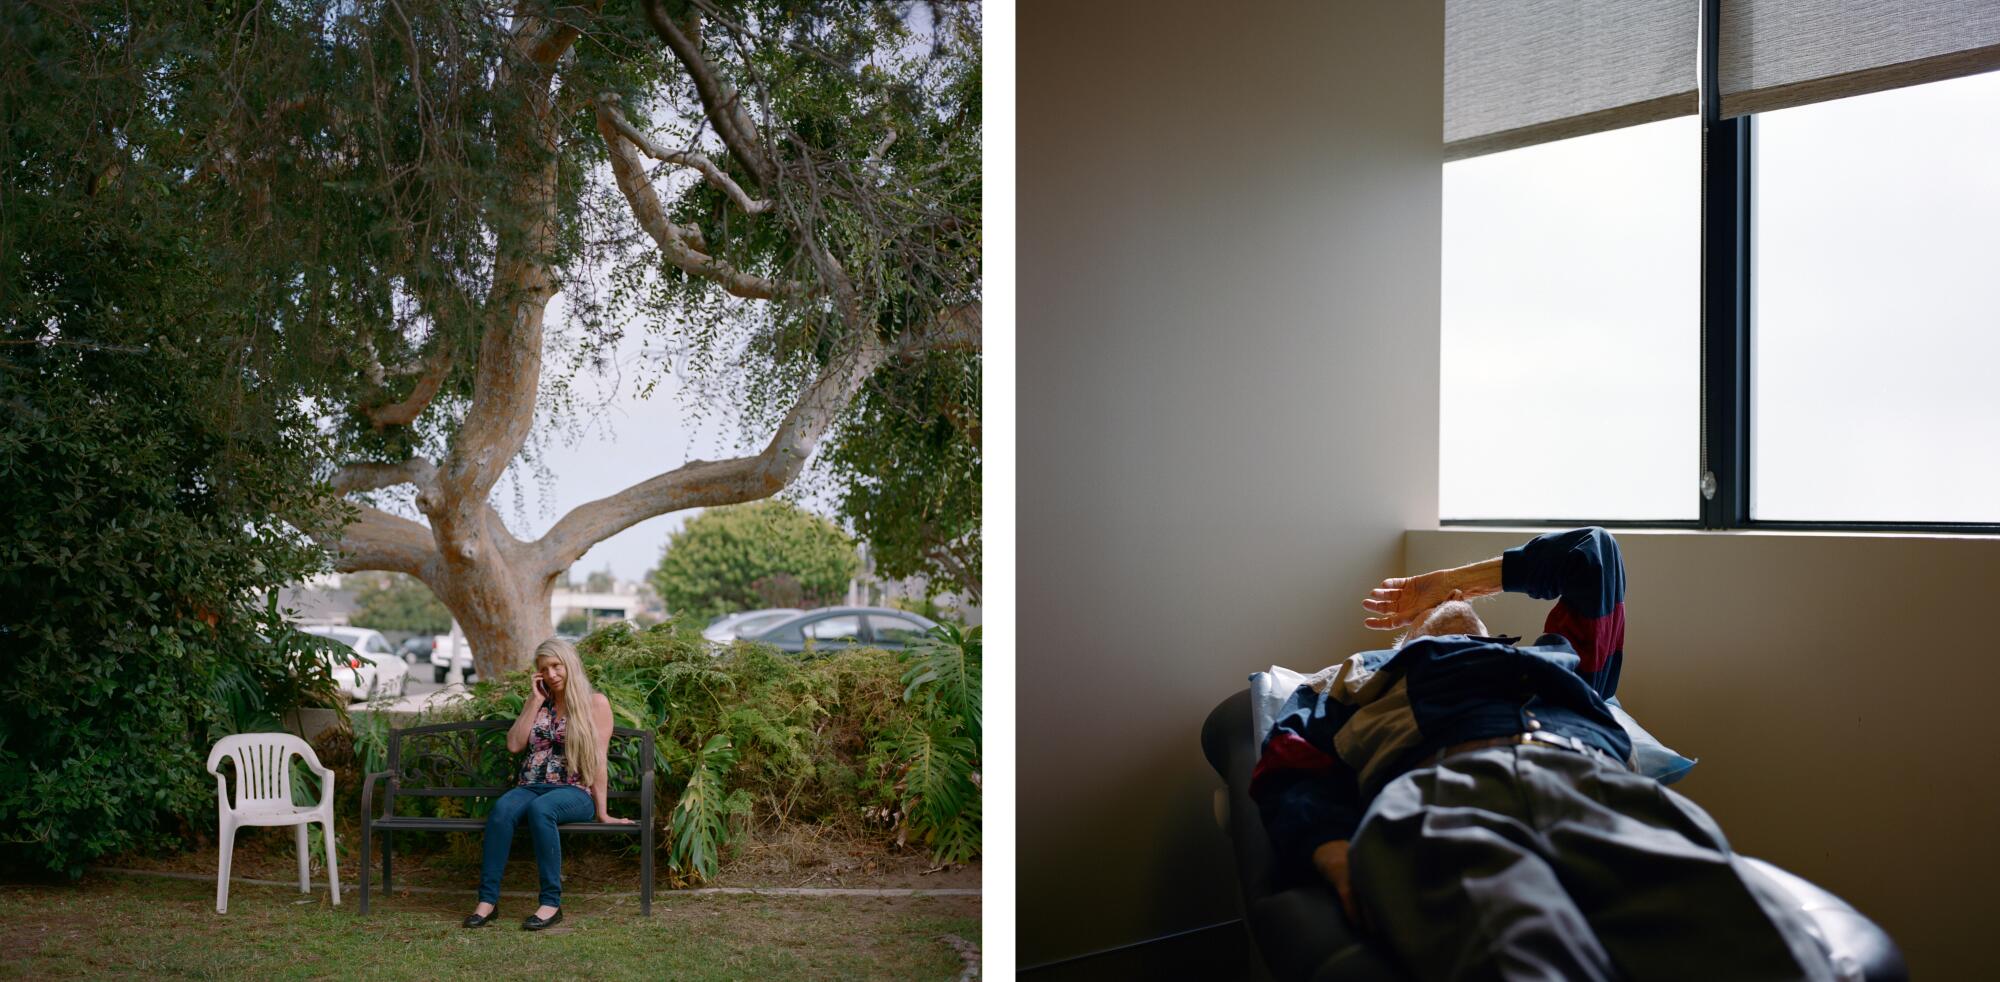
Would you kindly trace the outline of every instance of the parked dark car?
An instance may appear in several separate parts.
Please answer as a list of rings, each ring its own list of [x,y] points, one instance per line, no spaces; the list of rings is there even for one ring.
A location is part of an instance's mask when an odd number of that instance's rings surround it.
[[[399,648],[399,652],[406,662],[413,664],[421,662],[428,662],[435,643],[434,637],[427,635],[418,635],[405,640]]]
[[[916,614],[891,608],[873,607],[829,607],[809,611],[776,624],[750,639],[790,652],[838,650],[849,647],[875,647],[894,650],[925,636],[937,623]]]

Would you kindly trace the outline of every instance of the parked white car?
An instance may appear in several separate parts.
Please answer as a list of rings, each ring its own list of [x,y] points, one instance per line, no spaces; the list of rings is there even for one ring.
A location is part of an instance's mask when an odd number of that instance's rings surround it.
[[[328,638],[348,647],[374,671],[363,682],[362,694],[356,698],[373,698],[380,697],[399,698],[408,691],[408,666],[380,632],[370,629],[341,626],[301,626],[302,632]]]
[[[375,686],[377,671],[373,663],[361,658],[359,654],[331,639],[326,639],[326,643],[316,646],[321,655],[326,661],[335,685],[349,701],[364,700]],[[302,629],[303,633],[318,633]]]
[[[452,635],[437,635],[434,640],[429,659],[434,671],[434,683],[443,684],[446,680],[454,659],[466,680],[471,681],[475,676],[473,656],[469,643],[461,643],[455,652]]]

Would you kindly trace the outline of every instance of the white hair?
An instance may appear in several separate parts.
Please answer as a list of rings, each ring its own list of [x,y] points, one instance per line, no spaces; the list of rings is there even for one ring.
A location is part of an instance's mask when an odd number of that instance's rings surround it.
[[[1468,600],[1448,600],[1433,608],[1422,617],[1410,624],[1405,632],[1396,638],[1394,648],[1399,649],[1409,642],[1422,637],[1439,635],[1485,633],[1486,628]]]

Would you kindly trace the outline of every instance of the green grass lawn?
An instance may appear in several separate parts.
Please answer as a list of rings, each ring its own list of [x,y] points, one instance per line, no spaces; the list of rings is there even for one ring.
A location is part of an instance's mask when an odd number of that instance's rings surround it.
[[[531,973],[599,979],[741,979],[844,978],[957,979],[965,966],[946,935],[979,944],[979,897],[813,898],[655,894],[652,917],[639,915],[637,897],[565,897],[563,924],[540,932],[520,931],[519,920],[534,910],[532,898],[502,897],[499,921],[475,931],[460,928],[465,898],[424,893],[372,898],[370,916],[357,915],[358,895],[344,890],[340,908],[330,905],[324,879],[316,877],[311,896],[291,888],[234,883],[225,916],[214,912],[214,883],[91,874],[75,886],[0,884],[0,904],[14,924],[9,945],[0,946],[0,975],[33,979],[128,977],[251,979],[378,979],[517,978]]]

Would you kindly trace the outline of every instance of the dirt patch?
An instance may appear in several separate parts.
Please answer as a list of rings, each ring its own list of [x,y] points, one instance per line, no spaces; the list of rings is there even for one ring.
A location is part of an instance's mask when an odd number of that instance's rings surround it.
[[[980,889],[982,876],[980,863],[934,866],[925,854],[830,829],[797,826],[745,836],[725,859],[714,881],[703,886],[877,889]],[[399,835],[394,860],[395,885],[473,889],[478,877],[480,836],[473,833],[428,836],[427,841],[406,833]],[[564,840],[563,887],[583,893],[636,891],[640,887],[636,848],[601,836],[571,836]],[[295,882],[297,867],[294,833],[288,828],[249,828],[240,831],[232,862],[233,876]],[[160,856],[129,854],[101,861],[104,867],[216,875],[219,855],[212,844],[207,850]],[[534,889],[538,878],[524,835],[519,833],[504,880],[504,889]],[[359,830],[336,820],[341,880],[351,884],[359,877]],[[668,892],[669,876],[656,858],[655,889],[660,895]],[[326,889],[324,865],[315,862],[311,871],[316,891]],[[381,842],[377,838],[372,873],[379,888]]]
[[[819,827],[800,826],[753,838],[723,864],[714,886],[838,887],[843,888],[979,889],[982,884],[979,863],[936,866],[921,852],[894,849],[870,840]]]
[[[69,904],[48,904],[41,902],[44,895],[59,888],[54,887],[0,884],[0,902],[5,909],[18,912],[32,911],[32,917],[11,932],[10,944],[0,947],[0,966],[22,964],[44,952],[73,947],[96,935],[101,926],[91,912],[72,908]]]

